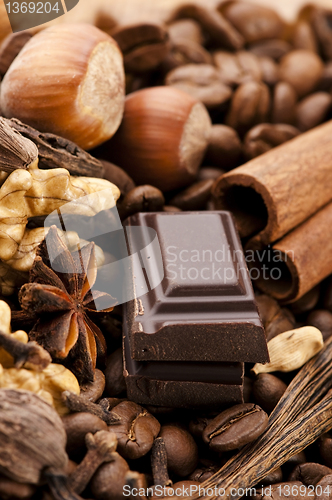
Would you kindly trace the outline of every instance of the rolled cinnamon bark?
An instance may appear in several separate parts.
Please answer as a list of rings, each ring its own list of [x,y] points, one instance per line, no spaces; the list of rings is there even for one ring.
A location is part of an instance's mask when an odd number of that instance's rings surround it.
[[[251,237],[254,244],[262,247],[281,238],[291,230],[303,222],[332,200],[332,120],[250,161],[244,165],[231,171],[217,179],[213,187],[213,193],[216,209],[230,210],[234,215],[241,237]]]
[[[250,268],[251,277],[259,288],[275,298],[287,303],[295,301],[325,278],[332,273],[332,240],[331,236],[332,218],[332,202],[327,205],[275,244],[262,250],[257,248],[253,241],[247,245],[246,250],[247,262]]]

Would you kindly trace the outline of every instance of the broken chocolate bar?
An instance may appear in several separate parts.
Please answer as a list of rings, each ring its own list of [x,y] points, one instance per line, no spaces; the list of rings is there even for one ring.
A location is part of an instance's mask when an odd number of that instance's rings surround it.
[[[240,241],[236,232],[232,217],[229,212],[179,212],[175,213],[139,213],[126,220],[127,241],[130,254],[137,253],[137,227],[141,234],[140,248],[148,246],[148,228],[154,229],[158,236],[164,272],[164,280],[156,279],[158,285],[152,288],[151,281],[154,271],[160,273],[156,266],[157,256],[151,251],[141,262],[150,291],[140,296],[137,290],[136,298],[124,305],[124,349],[128,390],[131,398],[141,403],[168,406],[181,398],[167,398],[167,393],[183,393],[184,386],[190,384],[186,391],[193,395],[196,391],[189,388],[202,383],[205,387],[200,396],[196,392],[194,405],[200,407],[198,399],[203,398],[204,391],[213,386],[215,393],[210,399],[216,403],[219,389],[219,404],[231,399],[232,387],[242,388],[242,362],[264,362],[269,361],[265,335],[259,316]],[[135,282],[135,271],[133,270],[132,282],[134,291],[139,286]],[[135,238],[131,238],[131,231],[135,227]],[[185,397],[186,403],[190,405],[189,398]],[[170,381],[174,385],[169,388]]]

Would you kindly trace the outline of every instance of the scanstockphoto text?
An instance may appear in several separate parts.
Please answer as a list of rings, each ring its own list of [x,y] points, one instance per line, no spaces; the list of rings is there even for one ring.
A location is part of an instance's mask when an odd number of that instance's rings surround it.
[[[181,249],[174,245],[166,247],[165,267],[170,279],[177,281],[220,281],[227,284],[237,281],[246,264],[249,270],[249,274],[252,281],[259,280],[279,280],[282,276],[282,271],[279,265],[286,263],[288,259],[294,260],[294,252],[291,251],[283,253],[277,250],[274,250],[269,247],[261,251],[249,250],[245,251],[245,263],[242,257],[242,250],[237,250],[231,251],[229,247],[223,246],[215,250],[200,248]]]

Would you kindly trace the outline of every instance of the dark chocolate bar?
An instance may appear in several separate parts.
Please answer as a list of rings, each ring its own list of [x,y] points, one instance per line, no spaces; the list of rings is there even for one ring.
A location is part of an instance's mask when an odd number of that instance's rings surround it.
[[[258,312],[251,283],[240,242],[230,212],[212,212],[140,213],[128,218],[125,224],[128,240],[129,253],[134,254],[137,250],[137,237],[131,238],[131,228],[141,228],[141,238],[140,247],[148,246],[148,228],[153,228],[158,234],[165,276],[161,283],[144,295],[125,304],[124,309],[125,326],[129,341],[130,357],[137,361],[218,362],[268,362],[268,354],[265,335]],[[149,285],[153,276],[155,265],[155,257],[152,252],[144,259],[145,274]],[[133,276],[133,286],[135,289],[135,276]]]

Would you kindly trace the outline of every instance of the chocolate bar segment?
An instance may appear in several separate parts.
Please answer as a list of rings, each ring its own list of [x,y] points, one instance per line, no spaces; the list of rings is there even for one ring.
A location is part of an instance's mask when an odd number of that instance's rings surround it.
[[[154,288],[150,278],[154,276],[157,257],[152,251],[142,259],[142,264],[149,289],[148,293],[125,304],[124,311],[131,358],[137,361],[236,362],[268,362],[268,354],[265,335],[258,313],[251,284],[240,241],[236,232],[231,214],[227,212],[180,212],[178,213],[139,213],[127,219],[126,224],[129,252],[132,254],[149,245],[148,228],[154,229],[158,235],[164,269],[164,279]],[[141,229],[141,240],[137,248],[137,227]],[[131,228],[135,228],[135,238],[131,238]],[[135,289],[135,271],[133,271],[133,286]]]

